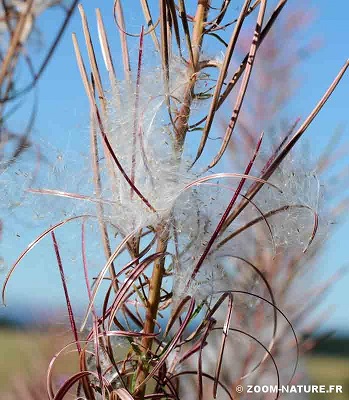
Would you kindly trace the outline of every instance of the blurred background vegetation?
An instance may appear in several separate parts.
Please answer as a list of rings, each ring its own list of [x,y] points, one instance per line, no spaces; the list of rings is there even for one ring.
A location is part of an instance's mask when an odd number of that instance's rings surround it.
[[[28,391],[41,388],[43,395],[42,399],[45,399],[46,368],[51,359],[53,354],[61,349],[63,345],[73,340],[65,330],[59,331],[43,326],[34,328],[4,323],[0,330],[0,398],[6,400],[10,399],[6,394],[8,390],[13,394],[16,387],[22,395]],[[306,360],[310,383],[318,385],[342,385],[344,394],[313,394],[311,398],[318,400],[349,400],[349,338],[344,337],[322,339],[312,352],[307,355]],[[60,370],[62,378],[72,370],[69,364],[69,357],[65,357],[58,366],[58,375]],[[25,399],[30,399],[29,395]]]

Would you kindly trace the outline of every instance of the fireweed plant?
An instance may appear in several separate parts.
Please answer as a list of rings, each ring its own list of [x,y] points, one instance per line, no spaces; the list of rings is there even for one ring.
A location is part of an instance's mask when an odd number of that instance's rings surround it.
[[[83,59],[75,33],[72,38],[78,65],[90,105],[91,181],[93,188],[90,193],[71,192],[60,188],[30,188],[35,195],[67,198],[76,205],[72,214],[50,226],[23,251],[8,273],[3,288],[3,303],[10,277],[26,255],[46,237],[51,239],[64,290],[71,328],[74,340],[53,357],[47,373],[48,398],[57,400],[73,396],[80,399],[226,399],[251,398],[238,390],[240,384],[266,382],[277,385],[296,381],[300,347],[294,328],[283,305],[298,264],[318,247],[317,235],[323,224],[319,174],[292,150],[333,92],[348,67],[348,60],[310,114],[301,124],[294,123],[267,152],[262,148],[265,141],[263,132],[251,137],[248,145],[231,147],[258,50],[286,5],[287,0],[279,1],[273,10],[266,0],[244,1],[235,20],[230,17],[236,11],[230,1],[208,1],[160,0],[158,6],[151,8],[146,0],[139,1],[146,23],[135,33],[128,32],[120,0],[114,2],[113,13],[121,41],[123,77],[116,74],[115,57],[109,43],[101,14],[97,9],[98,42],[103,56],[102,63],[98,64],[84,8],[79,7],[88,56],[88,67]],[[58,229],[74,221],[81,224],[81,242],[77,245],[81,251],[89,303],[80,328],[75,319],[66,280]],[[89,274],[88,243],[86,231],[90,223],[99,225],[101,246],[107,260],[96,277]],[[56,359],[71,351],[76,352],[80,370],[57,387],[53,374]],[[252,20],[254,29],[248,52],[234,71],[236,48],[243,30]],[[245,164],[242,169],[227,172],[223,156],[244,151]],[[230,118],[223,128],[219,111],[230,107]],[[129,40],[138,41],[134,60],[130,55]],[[286,267],[276,275],[272,270],[282,259]],[[292,311],[293,322],[297,322],[306,307],[297,314]],[[287,366],[278,354],[283,351],[288,354]],[[110,82],[103,83],[104,68]],[[216,41],[223,48],[210,56],[217,47]],[[218,132],[220,140],[211,140]],[[279,398],[278,393],[265,398]],[[293,257],[286,258],[291,248]]]
[[[71,2],[63,0],[32,0],[28,1],[16,0],[5,0],[0,2],[0,185],[2,194],[1,203],[2,212],[8,204],[7,199],[11,197],[6,182],[8,176],[4,177],[14,164],[32,145],[30,138],[35,122],[37,107],[37,95],[34,99],[25,97],[35,89],[43,73],[48,65],[77,5],[77,0]],[[40,29],[39,20],[47,14],[53,7],[63,11],[63,16],[57,22],[58,30],[49,45],[44,45],[43,35]],[[27,102],[33,103],[31,112],[24,128],[20,130],[13,128],[13,123],[16,119],[19,109]],[[0,220],[0,239],[2,238],[3,228],[3,222]],[[0,270],[4,266],[4,261],[1,253],[0,260]],[[37,156],[38,151],[34,151],[30,156]]]
[[[50,61],[70,19],[73,12],[77,5],[77,1],[70,2],[61,0],[32,0],[28,1],[16,0],[7,0],[0,3],[0,183],[2,192],[7,192],[8,188],[3,177],[15,162],[29,149],[32,144],[30,138],[35,122],[37,107],[37,96],[34,96],[34,100],[25,96],[33,91]],[[43,35],[40,29],[39,19],[53,8],[62,9],[63,15],[58,20],[57,26],[58,30],[55,34],[51,43],[44,45]],[[13,122],[24,103],[33,103],[31,112],[23,129],[13,129]],[[2,201],[1,207],[8,202]]]
[[[52,0],[31,0],[27,1],[17,0],[3,0],[0,4],[0,122],[1,134],[0,138],[3,151],[4,141],[9,143],[25,141],[30,133],[23,133],[23,137],[10,131],[8,127],[8,122],[20,106],[24,96],[34,89],[50,61],[70,19],[78,1]],[[60,9],[64,15],[57,20],[57,29],[51,43],[46,44],[40,28],[40,18],[54,8]],[[32,129],[36,106],[28,123],[27,132]],[[19,143],[17,150],[13,152],[12,159],[16,158],[21,151]],[[0,169],[4,168],[2,157]],[[23,142],[21,147],[26,147]]]

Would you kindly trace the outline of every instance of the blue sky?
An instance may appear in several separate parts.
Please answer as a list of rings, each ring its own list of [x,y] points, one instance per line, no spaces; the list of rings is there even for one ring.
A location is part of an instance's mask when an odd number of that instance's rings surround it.
[[[50,149],[58,148],[73,156],[88,144],[88,105],[77,68],[71,40],[71,33],[76,31],[82,45],[83,41],[79,14],[76,12],[58,49],[38,88],[38,94],[40,99],[35,131],[33,136],[49,144]],[[309,1],[314,11],[314,21],[304,34],[305,38],[314,36],[321,38],[322,46],[311,57],[306,59],[296,73],[302,84],[296,95],[287,108],[287,112],[290,117],[306,117],[321,96],[349,55],[349,26],[347,19],[349,12],[349,2],[342,0],[336,2],[336,8],[327,0]],[[26,304],[31,302],[36,305],[53,305],[63,298],[61,288],[56,285],[58,274],[49,264],[55,261],[38,249],[31,261],[20,267],[22,271],[15,274],[9,288],[8,304]],[[348,103],[349,75],[348,73],[326,106],[307,132],[313,155],[317,155],[339,123],[345,127],[345,136],[348,137],[349,108]],[[314,279],[320,282],[328,278],[337,270],[348,263],[347,248],[349,229],[349,222],[347,219],[329,241],[327,250],[317,266],[317,273]],[[335,307],[324,327],[349,332],[348,308],[349,304],[349,274],[333,287],[324,304],[323,308],[333,305]],[[13,223],[2,244],[1,253],[9,264],[32,239],[39,230],[21,231],[20,238],[15,237],[19,228]],[[116,59],[119,54],[115,29],[111,16],[111,6],[113,1],[102,2],[102,11],[111,39]],[[47,18],[41,21],[42,31],[48,39],[57,25],[57,14],[53,11]],[[92,36],[96,37],[94,18],[94,8],[100,5],[100,1],[87,0],[82,2],[91,23]],[[28,108],[23,108],[13,125],[19,129],[25,124]],[[48,261],[43,265],[35,265],[35,259],[38,255]],[[73,286],[73,296],[78,299],[82,289]],[[70,279],[74,280],[74,272]],[[14,305],[10,310],[16,310]]]

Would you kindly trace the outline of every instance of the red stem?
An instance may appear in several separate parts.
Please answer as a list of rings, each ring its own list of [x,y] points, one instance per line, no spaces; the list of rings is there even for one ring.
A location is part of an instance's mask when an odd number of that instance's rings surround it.
[[[217,226],[206,247],[204,251],[196,265],[191,276],[191,279],[194,279],[199,270],[208,254],[211,249],[214,242],[218,236],[236,201],[241,191],[246,180],[246,178],[242,178],[231,200],[222,217]],[[260,148],[263,138],[263,134],[262,134],[257,144],[257,146],[253,156],[244,172],[245,176],[249,174],[253,165]],[[187,285],[189,285],[189,281]]]
[[[77,349],[79,354],[81,353],[81,348],[78,336],[75,320],[73,310],[72,308],[68,290],[62,262],[59,249],[58,243],[55,236],[54,231],[51,231],[51,234],[53,242],[54,249],[57,260],[58,266],[60,273],[64,292],[68,311],[69,319],[72,330],[76,344]]]

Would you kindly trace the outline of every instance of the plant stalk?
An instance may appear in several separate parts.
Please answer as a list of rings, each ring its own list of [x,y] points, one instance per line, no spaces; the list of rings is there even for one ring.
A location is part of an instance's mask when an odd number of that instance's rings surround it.
[[[152,274],[149,284],[149,293],[147,302],[146,315],[144,326],[144,333],[148,334],[152,334],[154,331],[160,300],[162,282],[165,270],[165,256],[157,259],[154,263]],[[146,389],[146,385],[140,386],[147,376],[149,372],[149,366],[148,362],[151,349],[153,342],[153,337],[143,337],[141,344],[142,351],[144,355],[139,361],[137,372],[136,385],[134,386],[139,388],[137,395],[137,400],[143,400]],[[156,252],[162,253],[166,252],[169,236],[169,227],[167,223],[166,224],[160,225],[158,231],[158,240]]]
[[[196,12],[191,43],[192,45],[193,63],[190,67],[191,76],[184,95],[183,103],[178,113],[175,126],[177,143],[177,151],[180,152],[183,146],[186,134],[188,130],[188,122],[190,114],[190,110],[193,99],[193,89],[198,77],[200,53],[203,39],[204,29],[204,24],[207,18],[207,14],[209,9],[210,0],[199,0]]]

